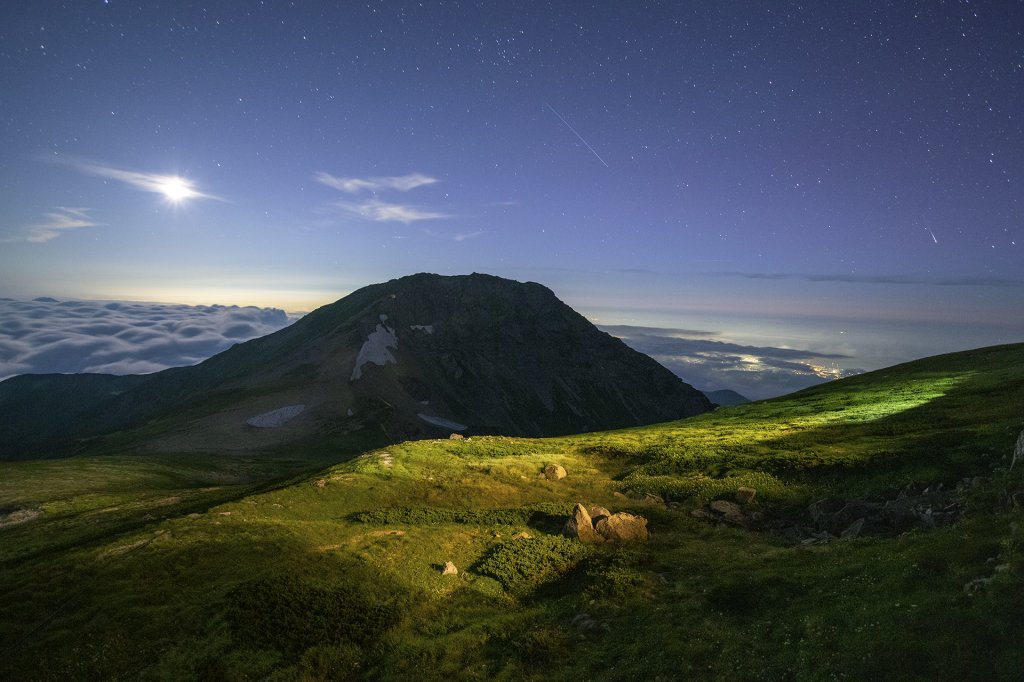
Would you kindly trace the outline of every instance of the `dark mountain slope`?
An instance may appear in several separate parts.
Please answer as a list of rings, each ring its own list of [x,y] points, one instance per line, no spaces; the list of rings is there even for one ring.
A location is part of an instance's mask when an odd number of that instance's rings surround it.
[[[341,434],[376,428],[393,440],[441,435],[452,432],[539,436],[648,424],[692,415],[709,410],[712,403],[659,364],[599,330],[540,285],[475,274],[454,277],[420,274],[365,288],[318,310],[279,332],[238,345],[194,367],[176,368],[144,377],[19,377],[0,384],[0,414],[5,414],[0,458],[68,454],[81,438],[145,426],[146,447],[174,451],[265,448],[319,434]],[[37,394],[31,407],[11,408],[25,400],[26,391]]]

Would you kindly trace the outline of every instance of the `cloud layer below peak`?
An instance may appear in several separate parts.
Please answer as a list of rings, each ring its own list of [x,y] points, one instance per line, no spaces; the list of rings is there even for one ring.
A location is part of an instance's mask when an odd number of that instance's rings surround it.
[[[42,298],[31,301],[0,300],[0,380],[23,373],[75,373],[84,372],[117,374],[150,373],[171,367],[195,364],[237,343],[274,332],[294,321],[282,309],[228,306],[196,306],[114,301],[58,301]]]

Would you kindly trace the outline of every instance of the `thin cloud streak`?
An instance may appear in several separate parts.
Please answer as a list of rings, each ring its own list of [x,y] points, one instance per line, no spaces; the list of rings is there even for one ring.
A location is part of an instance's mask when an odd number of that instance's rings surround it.
[[[718,272],[706,274],[717,277],[737,277],[746,279],[769,280],[794,280],[812,282],[826,282],[905,285],[956,286],[1020,287],[1024,285],[1024,280],[994,277],[965,277],[931,278],[896,275],[817,274],[801,273],[788,274],[780,273],[759,273]]]
[[[418,221],[438,219],[452,217],[448,214],[425,210],[409,205],[388,203],[375,200],[370,200],[360,203],[336,202],[336,206],[347,211],[376,222],[400,222],[406,224]]]
[[[421,186],[437,183],[439,180],[421,173],[413,173],[402,176],[372,177],[365,178],[339,177],[323,171],[314,174],[315,181],[338,190],[349,193],[356,193],[364,191],[374,192],[384,190],[408,191]]]
[[[23,234],[7,238],[0,239],[3,243],[18,242],[44,243],[54,239],[71,230],[99,225],[87,215],[89,208],[83,208],[54,207],[52,212],[45,214],[46,222],[25,226]]]

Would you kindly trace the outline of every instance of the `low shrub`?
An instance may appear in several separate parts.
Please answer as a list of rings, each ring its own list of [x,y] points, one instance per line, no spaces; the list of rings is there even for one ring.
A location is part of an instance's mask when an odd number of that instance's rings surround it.
[[[550,535],[527,539],[517,539],[502,543],[489,552],[474,568],[477,573],[494,578],[510,592],[520,594],[528,592],[539,585],[567,572],[590,553],[589,546],[568,538]]]

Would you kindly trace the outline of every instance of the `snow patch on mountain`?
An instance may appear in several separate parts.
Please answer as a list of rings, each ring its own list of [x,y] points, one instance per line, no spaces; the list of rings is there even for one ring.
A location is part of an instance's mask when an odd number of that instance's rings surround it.
[[[246,424],[250,426],[262,428],[273,428],[281,426],[303,412],[306,406],[302,404],[298,404],[284,407],[252,417],[246,420]]]
[[[354,381],[362,377],[362,367],[368,363],[372,363],[381,366],[397,362],[389,350],[397,348],[397,338],[394,332],[382,324],[378,324],[375,329],[367,338],[357,356],[350,380]]]
[[[438,427],[455,431],[462,431],[467,430],[468,426],[442,418],[424,414],[418,412],[417,416],[425,422]]]

